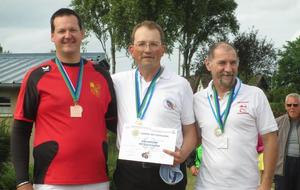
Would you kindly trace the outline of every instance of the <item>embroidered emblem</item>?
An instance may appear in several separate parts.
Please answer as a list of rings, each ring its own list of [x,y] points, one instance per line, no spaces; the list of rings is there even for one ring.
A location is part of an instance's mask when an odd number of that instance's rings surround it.
[[[50,66],[48,65],[46,66],[42,66],[41,68],[43,72],[49,72],[50,70]]]
[[[91,81],[90,84],[90,89],[91,93],[97,97],[99,97],[100,96],[100,92],[101,88],[100,84],[94,83],[96,82]]]
[[[169,110],[175,110],[176,109],[176,105],[174,100],[170,99],[165,99],[163,102],[164,107]]]
[[[238,114],[248,114],[248,102],[238,102],[239,107],[238,108]]]

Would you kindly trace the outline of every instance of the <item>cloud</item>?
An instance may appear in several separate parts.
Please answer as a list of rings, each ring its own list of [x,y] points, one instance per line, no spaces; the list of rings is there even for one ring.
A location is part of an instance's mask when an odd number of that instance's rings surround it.
[[[13,53],[33,53],[31,52],[39,53],[43,53],[50,52],[51,49],[55,49],[50,39],[50,29],[46,29],[26,28],[21,28],[23,29],[13,30],[5,39],[4,37],[3,46],[4,50],[8,50]]]
[[[70,4],[70,0],[28,0],[24,1],[20,0],[1,0],[0,13],[0,27],[12,27],[16,26],[21,27],[40,27],[49,25],[49,21],[52,14],[58,9],[62,7],[66,7]]]
[[[299,30],[292,35],[291,39],[288,40],[290,41],[292,41],[297,40],[295,39],[300,37],[300,27]]]
[[[299,15],[300,4],[299,0],[284,0],[286,1],[278,0],[265,1],[257,0],[246,1],[242,0],[235,0],[238,4],[237,8],[236,13],[237,18],[240,23],[240,29],[242,32],[247,31],[254,26],[258,31],[261,36],[265,36],[266,38],[271,40],[275,43],[275,47],[279,48],[286,43],[286,41],[291,39],[295,32],[299,30],[298,24],[300,20],[300,13]]]

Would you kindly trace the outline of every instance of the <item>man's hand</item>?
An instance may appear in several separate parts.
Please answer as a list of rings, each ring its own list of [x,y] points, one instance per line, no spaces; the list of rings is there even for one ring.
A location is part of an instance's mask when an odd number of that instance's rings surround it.
[[[271,183],[266,184],[265,182],[264,184],[262,183],[258,188],[257,190],[271,190],[271,186],[269,184]]]
[[[196,147],[198,139],[197,135],[197,131],[195,125],[195,123],[188,125],[183,125],[183,143],[180,149],[179,150],[176,146],[175,152],[168,150],[163,150],[165,153],[170,155],[174,157],[174,161],[173,165],[175,166],[175,165],[183,163],[187,158],[190,154]]]
[[[177,148],[176,148],[175,152],[173,151],[168,150],[164,149],[163,151],[167,154],[174,157],[173,167],[174,166],[175,166],[182,163],[186,160],[187,156],[182,154],[181,150]]]
[[[196,167],[196,166],[192,166],[191,165],[190,170],[193,176],[197,176],[199,172],[199,168]]]

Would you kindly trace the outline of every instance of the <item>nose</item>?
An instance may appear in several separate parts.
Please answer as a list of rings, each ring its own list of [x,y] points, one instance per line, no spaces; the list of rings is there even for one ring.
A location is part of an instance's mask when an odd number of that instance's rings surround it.
[[[146,43],[144,49],[144,51],[148,52],[151,51],[151,47],[149,43]]]
[[[71,36],[71,32],[70,31],[66,31],[65,34],[65,38],[70,38]]]
[[[224,71],[228,72],[232,72],[233,70],[233,65],[232,67],[231,63],[227,62],[228,63],[225,63],[224,67]]]

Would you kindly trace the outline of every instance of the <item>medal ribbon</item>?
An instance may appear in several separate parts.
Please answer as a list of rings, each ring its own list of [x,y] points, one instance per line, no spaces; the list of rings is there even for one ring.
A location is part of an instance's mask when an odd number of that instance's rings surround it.
[[[66,71],[62,64],[58,58],[55,58],[55,62],[58,67],[59,70],[62,75],[63,79],[64,79],[65,83],[69,90],[75,104],[79,101],[82,86],[83,70],[83,60],[81,57],[80,62],[80,68],[78,73],[77,82],[76,88],[75,88]]]
[[[140,85],[140,81],[138,73],[138,69],[136,69],[135,76],[135,86],[136,104],[136,108],[137,118],[142,120],[143,119],[153,95],[156,83],[157,80],[161,73],[161,66],[159,69],[152,79],[150,84],[142,101],[142,103],[140,99],[140,90],[141,92]]]
[[[221,115],[220,110],[220,106],[218,96],[218,94],[214,86],[213,87],[214,96],[215,110],[213,107],[210,99],[208,93],[207,96],[208,100],[212,111],[216,121],[217,121],[218,124],[223,134],[224,132],[225,125],[230,111],[230,110],[232,103],[236,97],[240,89],[241,85],[241,83],[239,79],[237,77],[237,84],[239,85],[237,89],[235,88],[236,86],[230,91],[230,93],[225,110],[224,111]]]

